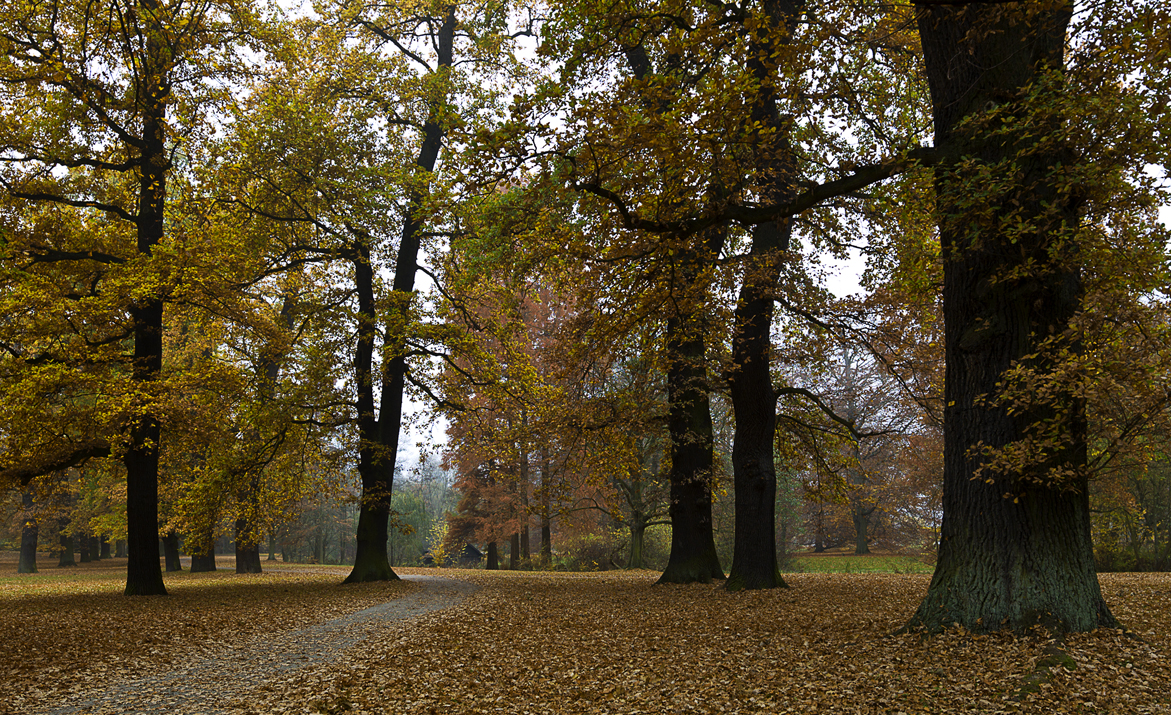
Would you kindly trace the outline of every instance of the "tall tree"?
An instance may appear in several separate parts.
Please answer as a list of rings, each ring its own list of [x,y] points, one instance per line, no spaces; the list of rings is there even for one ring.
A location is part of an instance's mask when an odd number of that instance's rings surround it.
[[[129,341],[126,369],[130,381],[118,387],[118,451],[126,468],[129,560],[126,595],[165,595],[158,557],[158,468],[162,417],[159,406],[164,304],[179,275],[174,270],[178,252],[168,233],[168,181],[174,170],[173,156],[200,120],[196,107],[207,102],[218,80],[232,71],[243,21],[252,6],[224,0],[105,0],[101,2],[47,1],[5,5],[0,11],[1,142],[6,149],[2,183],[9,196],[71,215],[73,232],[36,237],[23,251],[26,263],[99,270],[95,282],[77,286],[74,299],[79,304],[117,294],[126,318],[112,320],[106,343]],[[107,456],[115,435],[107,434],[103,441],[59,447],[52,460],[65,467],[91,456]],[[67,365],[69,357],[33,349],[17,355],[27,365],[39,360]],[[107,326],[89,325],[84,329],[99,333]],[[110,395],[112,385],[106,384],[97,394]]]
[[[353,423],[357,434],[357,465],[362,487],[355,562],[347,582],[395,579],[386,551],[394,468],[401,428],[404,389],[411,380],[408,362],[416,353],[419,307],[414,285],[428,246],[445,234],[433,217],[445,191],[439,173],[441,152],[453,129],[473,131],[479,110],[491,105],[493,89],[474,74],[489,65],[494,73],[508,64],[506,6],[440,2],[400,6],[379,2],[336,2],[322,5],[329,22],[298,22],[280,55],[285,58],[281,79],[270,81],[252,107],[272,121],[246,127],[237,201],[257,217],[309,228],[302,234],[273,244],[270,271],[316,261],[349,274],[343,301],[353,300],[346,319],[352,326],[354,341],[350,354]]]
[[[786,586],[777,569],[775,534],[776,467],[773,446],[775,441],[777,397],[773,384],[771,349],[774,302],[782,262],[791,245],[793,218],[754,225],[735,314],[729,385],[735,417],[735,434],[732,455],[735,495],[735,547],[727,587],[732,590]],[[797,160],[791,145],[792,121],[781,116],[778,64],[790,59],[787,50],[805,7],[804,0],[767,0],[762,4],[759,25],[748,33],[747,63],[758,86],[750,116],[760,133],[755,139],[761,201],[769,206],[790,201],[796,196]]]
[[[1152,61],[1166,46],[1153,38],[1159,12],[1151,7],[1096,6],[1087,13],[1076,50],[1069,44],[1073,3],[1043,1],[1016,5],[919,3],[918,21],[933,107],[936,144],[945,160],[935,168],[936,207],[944,269],[943,307],[946,349],[944,512],[937,568],[925,599],[909,625],[934,630],[957,623],[972,630],[1026,629],[1040,622],[1056,630],[1080,631],[1117,624],[1102,597],[1094,566],[1088,505],[1087,414],[1085,395],[1097,378],[1090,368],[1099,358],[1085,350],[1097,294],[1119,275],[1118,256],[1127,256],[1139,283],[1149,281],[1147,250],[1162,254],[1162,237],[1131,225],[1143,212],[1141,164],[1157,156],[1132,129],[1165,120],[1165,100],[1154,98],[1167,81],[1166,63]]]

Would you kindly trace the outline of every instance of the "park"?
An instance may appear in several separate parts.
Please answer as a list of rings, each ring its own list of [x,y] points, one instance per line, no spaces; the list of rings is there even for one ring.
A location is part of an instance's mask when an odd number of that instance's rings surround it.
[[[24,0],[0,4],[0,638],[1,709],[20,713],[143,712],[1168,712],[1171,501],[1171,7],[1153,0],[73,0]]]

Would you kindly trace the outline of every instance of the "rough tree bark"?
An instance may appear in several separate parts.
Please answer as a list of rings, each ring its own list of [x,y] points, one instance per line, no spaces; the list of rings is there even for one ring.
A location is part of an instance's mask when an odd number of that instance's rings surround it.
[[[692,325],[698,318],[693,315],[675,315],[667,320],[667,351],[671,361],[667,369],[668,395],[668,429],[671,441],[670,501],[669,512],[672,528],[672,543],[668,564],[657,583],[678,583],[707,582],[725,577],[715,548],[711,503],[711,483],[713,464],[713,438],[705,354],[705,341],[701,331]]]
[[[211,572],[217,570],[214,547],[214,541],[206,547],[206,549],[197,554],[193,553],[191,557],[190,573]]]
[[[148,22],[139,97],[142,128],[140,144],[139,208],[136,220],[138,254],[148,258],[164,237],[166,182],[170,159],[166,143],[167,111],[171,84],[167,69],[172,63],[172,51],[160,26]],[[162,426],[152,410],[147,409],[137,416],[131,427],[129,445],[123,458],[127,474],[127,527],[128,559],[125,595],[166,595],[158,554],[158,472]],[[129,312],[133,322],[134,342],[133,379],[146,394],[150,394],[161,373],[163,348],[163,300],[159,291],[146,291],[132,304]],[[155,17],[161,9],[158,0],[140,0],[139,4],[145,17]]]
[[[1087,492],[1085,407],[1073,390],[1053,395],[1049,409],[1012,410],[991,400],[1006,369],[1032,359],[1044,338],[1067,335],[1082,294],[1081,276],[1064,240],[1077,221],[1076,199],[1055,186],[1061,174],[1052,168],[1071,157],[1037,144],[1051,119],[1029,117],[1026,131],[981,132],[979,117],[992,111],[1022,119],[1024,93],[1041,85],[1042,74],[1062,68],[1071,4],[1031,7],[1027,17],[1018,4],[957,7],[931,4],[916,8],[934,111],[936,146],[947,159],[934,170],[943,257],[946,370],[944,511],[937,565],[928,593],[907,628],[934,631],[957,624],[974,631],[1023,630],[1040,623],[1057,630],[1082,631],[1116,624],[1101,595],[1093,560]],[[1045,464],[991,473],[980,470],[986,461],[981,446],[999,448],[1015,442],[1046,420],[1053,420],[1066,439],[1066,446],[1050,453]],[[988,190],[981,170],[1013,178],[981,207],[972,194]],[[1058,484],[1043,475],[1056,466],[1069,474]],[[1038,270],[1009,275],[1028,261]],[[1077,337],[1068,337],[1063,347],[1077,352]]]
[[[871,553],[869,547],[869,528],[870,518],[875,509],[873,506],[866,506],[858,502],[852,503],[852,520],[855,530],[855,555],[866,555]]]
[[[258,531],[247,518],[238,518],[235,522],[234,540],[235,546],[236,563],[235,572],[239,574],[257,574],[262,572]],[[249,494],[259,496],[259,484],[254,484]]]

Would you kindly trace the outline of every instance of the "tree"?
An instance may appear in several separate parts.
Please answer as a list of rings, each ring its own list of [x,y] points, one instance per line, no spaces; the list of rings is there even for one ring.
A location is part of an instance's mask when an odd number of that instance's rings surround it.
[[[890,177],[931,153],[915,147],[915,132],[908,127],[889,127],[886,118],[914,117],[916,111],[889,110],[893,97],[914,99],[913,62],[894,62],[897,72],[869,71],[871,56],[905,56],[904,35],[886,13],[867,23],[852,46],[840,28],[859,21],[849,6],[818,6],[817,22],[803,22],[804,3],[768,2],[744,4],[675,2],[667,10],[637,2],[571,4],[556,19],[557,32],[576,40],[556,39],[548,45],[567,58],[561,83],[582,85],[567,97],[568,128],[557,136],[559,160],[550,172],[578,195],[581,214],[602,217],[590,233],[596,237],[594,265],[628,261],[660,283],[642,282],[646,301],[664,316],[673,458],[673,555],[662,580],[705,580],[722,573],[710,534],[711,459],[708,402],[712,386],[730,386],[740,431],[734,451],[739,567],[734,559],[730,588],[768,588],[779,584],[775,560],[775,467],[772,441],[776,390],[770,380],[770,336],[775,301],[785,296],[800,304],[801,293],[785,294],[811,282],[777,281],[784,271],[799,275],[796,242],[804,239],[819,248],[845,245],[839,212],[858,205],[851,194]],[[730,332],[732,361],[719,379],[706,373],[712,346]],[[735,316],[720,316],[714,305],[730,277],[741,281]],[[819,118],[827,114],[860,121],[850,129],[866,135],[864,140],[849,143]]]
[[[488,83],[472,78],[485,65],[495,73],[508,65],[505,7],[439,2],[401,7],[378,2],[336,2],[322,6],[329,22],[302,21],[293,26],[295,36],[279,50],[286,61],[281,80],[270,83],[255,108],[274,122],[247,127],[236,200],[259,218],[308,228],[306,234],[273,244],[271,272],[311,262],[345,266],[352,284],[345,297],[354,301],[346,319],[353,329],[351,392],[358,470],[363,485],[354,568],[346,582],[395,579],[386,551],[395,459],[401,426],[404,389],[412,381],[408,361],[428,352],[415,344],[419,326],[415,279],[429,245],[441,249],[442,219],[435,217],[447,191],[438,157],[453,132],[473,131],[493,102]]]
[[[79,442],[38,449],[39,469],[68,467],[88,458],[118,454],[126,468],[129,558],[126,595],[165,595],[158,558],[158,463],[161,440],[160,385],[165,302],[179,277],[176,259],[181,256],[174,230],[168,231],[168,181],[174,170],[174,155],[194,128],[218,81],[232,71],[234,55],[251,7],[224,0],[184,2],[106,0],[98,3],[51,0],[7,5],[0,12],[0,45],[3,49],[0,132],[6,152],[1,184],[14,200],[36,205],[42,216],[56,214],[68,232],[26,235],[19,258],[27,268],[89,272],[93,281],[77,285],[69,304],[119,300],[107,325],[83,324],[80,333],[101,333],[106,346],[125,343],[125,378],[105,384],[95,393],[121,404],[110,433]],[[73,364],[75,357],[48,345],[26,345],[12,357],[27,366]]]
[[[1131,203],[1143,188],[1127,177],[1126,164],[1147,155],[1136,144],[1131,125],[1163,120],[1165,110],[1150,102],[1152,88],[1165,81],[1165,71],[1147,58],[1131,66],[1125,61],[1131,34],[1151,25],[1151,9],[1106,6],[1089,11],[1076,54],[1070,44],[1071,2],[1041,2],[1025,4],[952,6],[927,2],[919,6],[919,27],[932,101],[937,146],[944,160],[935,167],[936,210],[944,265],[943,308],[946,346],[944,511],[938,562],[928,593],[908,627],[935,630],[957,623],[970,630],[1025,629],[1039,623],[1064,632],[1118,625],[1102,597],[1094,568],[1089,511],[1085,386],[1095,379],[1081,369],[1088,363],[1083,316],[1101,287],[1117,277],[1104,269],[1102,246],[1124,236],[1130,243],[1110,247],[1143,264],[1154,234],[1127,227],[1143,203]],[[1132,71],[1154,82],[1122,80]],[[1128,44],[1113,45],[1122,27]],[[1159,51],[1147,43],[1141,52]]]

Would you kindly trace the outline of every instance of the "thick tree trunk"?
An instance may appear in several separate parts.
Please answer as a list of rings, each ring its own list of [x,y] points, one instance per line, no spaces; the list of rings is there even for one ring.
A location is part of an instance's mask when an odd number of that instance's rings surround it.
[[[100,561],[102,557],[101,554],[101,541],[97,535],[92,535],[88,537],[88,545],[92,561]]]
[[[679,583],[706,582],[725,578],[715,549],[711,504],[711,485],[713,462],[713,440],[706,369],[704,338],[697,328],[688,325],[692,316],[677,316],[667,319],[668,374],[669,432],[671,440],[670,504],[669,511],[672,527],[672,545],[668,563],[658,583]]]
[[[192,554],[190,571],[191,573],[210,572],[216,571],[217,567],[215,557],[214,543],[211,543],[205,550],[198,554]]]
[[[935,119],[936,146],[946,155],[965,158],[936,167],[937,204],[944,261],[944,311],[946,352],[944,514],[936,569],[926,597],[907,627],[936,630],[958,624],[976,632],[1007,628],[1020,631],[1041,623],[1058,630],[1083,631],[1116,624],[1101,595],[1093,560],[1087,490],[1085,413],[1074,386],[1052,395],[1048,406],[1012,410],[994,400],[1006,370],[1020,364],[1046,371],[1048,358],[1038,351],[1042,340],[1070,335],[1070,320],[1079,307],[1082,286],[1069,239],[1078,219],[1072,198],[1053,185],[1062,174],[1053,167],[1072,158],[1037,146],[1052,119],[1016,116],[1019,135],[1002,131],[1015,125],[998,121],[997,134],[957,124],[987,111],[1026,112],[1020,100],[1046,69],[1061,68],[1070,8],[1040,10],[1027,18],[1009,6],[931,7],[917,8]],[[986,470],[986,451],[1017,443],[1043,424],[1059,430],[1066,446],[1048,451],[1045,463]],[[1014,179],[1008,186],[989,187],[983,170]],[[1072,336],[1057,346],[1075,353],[1081,348]],[[1024,277],[1010,275],[1027,261],[1033,265]]]
[[[111,558],[111,549],[108,537],[104,535],[99,539],[99,558],[104,559]]]
[[[241,490],[238,498],[240,511],[234,525],[234,542],[237,574],[257,574],[262,572],[260,554],[260,543],[261,529],[257,521],[260,511],[260,475],[258,471],[252,474],[249,480]],[[276,360],[266,360],[266,399],[272,399],[274,393],[278,367]]]
[[[267,561],[276,561],[276,534],[275,530],[270,530],[268,537],[268,546]]]
[[[164,553],[165,572],[174,572],[182,570],[179,545],[179,534],[174,531],[169,531],[162,536],[162,540]]]
[[[249,523],[247,519],[241,518],[235,521],[235,538],[236,574],[257,574],[262,572],[260,554],[260,549],[256,530]]]
[[[777,568],[775,541],[776,474],[773,447],[776,424],[776,399],[770,368],[770,341],[773,310],[773,294],[778,276],[776,250],[788,246],[789,224],[780,229],[773,223],[755,228],[752,251],[754,260],[747,267],[735,315],[736,331],[733,343],[733,370],[730,383],[732,401],[735,413],[735,428],[732,458],[735,490],[735,537],[733,561],[727,584],[728,590],[763,589],[787,586]]]
[[[93,559],[90,548],[91,544],[91,539],[88,535],[82,534],[77,536],[80,563],[91,563]]]
[[[870,554],[868,533],[869,527],[870,516],[873,510],[855,505],[852,514],[852,519],[855,530],[855,555],[861,555]]]
[[[61,534],[59,538],[60,550],[58,567],[69,566],[75,566],[76,562],[74,558],[74,537]]]
[[[391,570],[387,548],[389,533],[388,523],[395,456],[397,452],[398,422],[401,416],[401,379],[397,382],[399,410],[391,414],[386,411],[387,393],[396,389],[396,384],[383,384],[383,411],[378,420],[374,414],[373,365],[376,332],[376,313],[374,289],[374,273],[369,245],[361,244],[355,247],[357,256],[354,262],[356,292],[358,297],[358,339],[354,364],[357,381],[358,430],[360,439],[358,469],[362,484],[362,495],[356,535],[356,551],[354,567],[344,583],[397,580],[397,575]]]
[[[628,568],[633,569],[642,569],[644,566],[644,541],[646,528],[643,520],[636,514],[631,523],[630,530],[630,555],[628,564]]]
[[[120,539],[116,540],[115,549],[115,558],[125,558],[127,555],[126,541]]]
[[[22,509],[21,520],[22,524],[20,550],[18,565],[18,573],[37,573],[37,568],[36,560],[39,528],[33,509],[34,505],[32,493],[27,491],[22,494]]]
[[[499,557],[497,543],[493,541],[487,545],[486,565],[485,570],[499,570]]]

